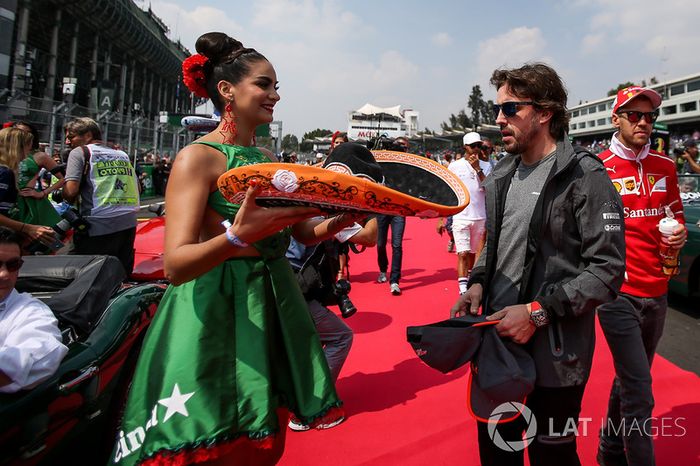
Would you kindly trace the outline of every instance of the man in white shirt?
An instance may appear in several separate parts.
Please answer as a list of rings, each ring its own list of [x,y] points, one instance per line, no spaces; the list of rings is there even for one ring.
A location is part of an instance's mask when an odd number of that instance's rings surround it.
[[[449,170],[455,173],[466,186],[470,196],[470,203],[463,211],[453,216],[453,223],[452,227],[458,262],[457,268],[459,289],[460,295],[466,292],[470,272],[483,246],[486,214],[485,207],[485,196],[481,183],[490,172],[491,168],[489,162],[480,160],[482,140],[478,132],[468,132],[463,138],[465,156],[453,162],[448,166]]]
[[[47,379],[55,373],[68,350],[62,343],[61,335],[55,316],[47,306],[27,293],[19,293],[14,289],[20,268],[23,262],[20,253],[20,240],[15,232],[0,226],[0,393],[13,393],[20,390],[32,388]]]

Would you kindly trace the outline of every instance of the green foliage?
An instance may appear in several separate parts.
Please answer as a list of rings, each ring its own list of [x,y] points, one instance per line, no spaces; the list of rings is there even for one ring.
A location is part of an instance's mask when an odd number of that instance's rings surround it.
[[[464,109],[461,109],[457,116],[457,120],[458,124],[461,129],[465,129],[471,127],[472,125],[470,118],[467,115]]]
[[[615,88],[609,90],[607,94],[607,96],[612,96],[616,95],[618,91],[627,87],[633,86],[637,85],[635,83],[631,82],[625,82],[627,83],[622,83],[620,84]]]
[[[289,151],[294,151],[298,149],[299,143],[298,138],[292,134],[288,134],[283,137],[281,144],[282,150]]]
[[[479,85],[475,85],[472,87],[472,91],[468,99],[468,106],[471,110],[471,121],[474,127],[478,126],[482,121],[482,116],[484,104],[483,98],[483,94],[481,90]]]
[[[317,137],[328,137],[332,135],[333,131],[326,129],[317,128],[315,130],[308,132],[303,135],[303,140],[316,138]]]
[[[313,143],[309,141],[317,137],[330,137],[333,133],[333,131],[326,129],[317,128],[315,130],[308,132],[303,135],[302,141],[300,145],[300,150],[303,152],[307,152],[311,151],[313,147]]]

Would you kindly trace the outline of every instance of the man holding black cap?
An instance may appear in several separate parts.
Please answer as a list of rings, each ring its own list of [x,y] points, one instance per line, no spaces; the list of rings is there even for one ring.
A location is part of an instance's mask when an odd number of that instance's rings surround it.
[[[625,465],[655,465],[651,421],[653,402],[650,368],[657,344],[662,334],[667,307],[668,275],[663,269],[660,254],[663,246],[677,251],[684,245],[687,237],[674,160],[664,155],[650,150],[650,137],[662,100],[660,95],[652,89],[633,86],[619,91],[613,105],[612,124],[619,130],[612,136],[610,148],[599,155],[622,199],[627,249],[625,279],[617,299],[598,307],[598,316],[613,357],[616,371],[608,407],[608,420],[602,431],[597,460],[602,466]],[[659,233],[659,222],[670,214],[678,223],[666,240]]]
[[[487,242],[472,272],[467,293],[461,296],[451,311],[452,316],[468,313],[478,314],[480,305],[489,320],[500,320],[495,329],[505,341],[519,344],[534,360],[536,380],[525,404],[536,420],[537,430],[528,447],[530,465],[580,465],[576,449],[576,437],[567,426],[577,425],[584,389],[590,372],[595,340],[594,310],[597,306],[615,298],[624,274],[624,240],[620,200],[599,159],[587,152],[574,149],[568,141],[567,93],[557,73],[547,65],[535,62],[516,69],[496,70],[490,80],[497,89],[497,103],[493,108],[508,154],[485,181],[487,221]],[[523,451],[507,450],[494,440],[494,425],[478,421],[479,448],[482,465],[523,465]],[[522,436],[531,421],[521,416],[513,421],[495,425],[500,441],[522,443]],[[479,373],[485,370],[482,362]]]

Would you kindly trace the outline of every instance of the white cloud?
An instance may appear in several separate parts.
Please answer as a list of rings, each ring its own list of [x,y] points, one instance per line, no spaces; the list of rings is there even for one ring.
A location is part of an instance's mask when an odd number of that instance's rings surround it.
[[[241,25],[232,19],[227,11],[210,7],[194,7],[190,10],[178,6],[171,1],[153,0],[152,9],[171,29],[171,38],[180,39],[193,53],[195,40],[203,33],[216,30],[224,32],[265,54],[275,67],[280,83],[281,101],[276,108],[275,118],[284,120],[284,130],[299,135],[320,125],[338,130],[346,125],[346,112],[358,107],[371,98],[374,91],[379,95],[406,78],[417,75],[417,67],[399,53],[357,50],[357,37],[374,35],[372,30],[335,0],[314,1],[310,0],[254,0],[250,6],[252,12]]]
[[[590,50],[590,36],[602,35],[606,40],[600,42],[601,47],[607,43],[609,51],[622,50],[618,53],[626,53],[627,49],[634,53],[642,53],[649,62],[648,68],[650,73],[659,72],[664,73],[671,72],[671,77],[677,77],[697,71],[697,60],[688,61],[686,57],[695,57],[697,53],[697,45],[700,41],[700,29],[697,25],[697,19],[700,15],[700,2],[685,0],[665,0],[661,6],[655,2],[643,2],[628,0],[592,0],[591,5],[602,11],[590,20],[590,32],[581,43],[581,49],[584,53]]]
[[[446,47],[452,44],[452,39],[449,34],[444,32],[440,32],[432,36],[431,40],[433,44],[442,47]]]
[[[536,27],[517,27],[506,32],[478,43],[477,52],[477,80],[486,99],[492,98],[495,93],[487,83],[495,69],[507,67],[515,67],[531,61],[543,61],[554,65],[554,60],[545,55],[546,43],[541,30]]]
[[[582,41],[582,54],[587,55],[593,54],[599,51],[599,47],[605,43],[606,39],[606,34],[602,33],[595,33],[589,34],[584,37]]]
[[[219,31],[224,32],[240,40],[246,41],[243,32],[243,28],[224,11],[217,8],[206,6],[198,6],[191,10],[187,10],[171,2],[159,0],[153,0],[150,4],[155,14],[159,17],[169,26],[171,39],[181,41],[193,54],[195,51],[194,44],[201,34],[212,31]]]
[[[298,37],[306,37],[314,40],[315,45],[321,45],[325,43],[345,39],[349,33],[366,33],[366,28],[356,15],[346,10],[342,9],[340,3],[334,0],[325,0],[320,2],[311,0],[296,1],[292,0],[259,0],[254,2],[253,9],[254,13],[251,25],[255,29],[262,29],[272,36],[283,35],[288,37],[292,34]]]
[[[546,43],[541,30],[538,28],[518,27],[492,38],[479,42],[477,54],[477,66],[480,77],[490,77],[493,70],[506,66],[515,66],[530,61],[542,59]]]

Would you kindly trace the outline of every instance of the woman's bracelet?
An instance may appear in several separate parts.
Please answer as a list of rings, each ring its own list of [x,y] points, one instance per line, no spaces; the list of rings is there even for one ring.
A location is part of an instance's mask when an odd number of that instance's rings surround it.
[[[228,241],[233,245],[237,247],[244,248],[249,246],[249,244],[242,240],[235,234],[231,230],[232,224],[229,220],[225,220],[220,223],[225,227],[225,235]]]

